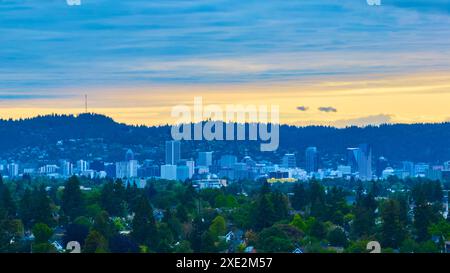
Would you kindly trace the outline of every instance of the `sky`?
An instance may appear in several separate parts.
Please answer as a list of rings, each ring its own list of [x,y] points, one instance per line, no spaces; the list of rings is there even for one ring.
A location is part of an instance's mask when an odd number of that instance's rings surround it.
[[[84,95],[88,94],[88,111],[109,115],[119,122],[151,125],[175,122],[170,114],[173,106],[181,104],[193,105],[194,96],[202,96],[204,104],[224,106],[230,104],[279,105],[281,123],[299,125],[364,126],[370,124],[432,122],[450,121],[450,0],[381,0],[381,6],[369,6],[365,0],[232,0],[81,0],[80,6],[69,6],[65,0],[0,0],[0,118],[22,118],[54,113],[76,114],[84,111]]]

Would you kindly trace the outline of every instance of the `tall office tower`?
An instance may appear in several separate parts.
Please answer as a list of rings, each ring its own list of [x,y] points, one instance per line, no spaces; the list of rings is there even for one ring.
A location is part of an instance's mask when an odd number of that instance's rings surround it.
[[[138,176],[137,172],[138,168],[138,161],[136,160],[130,160],[129,162],[128,160],[127,177],[136,177]]]
[[[213,152],[199,152],[198,154],[198,158],[197,165],[199,166],[203,166],[208,167],[212,166],[212,158]]]
[[[190,175],[189,173],[190,171],[188,166],[186,165],[178,165],[176,171],[176,179],[180,181],[184,181],[190,178],[189,175]]]
[[[132,150],[130,149],[128,149],[125,155],[125,161],[129,161],[134,160],[134,154]]]
[[[361,180],[371,180],[372,178],[372,149],[370,145],[368,144],[360,144],[359,146],[358,167],[359,176]]]
[[[403,172],[407,173],[407,176],[415,176],[414,163],[410,161],[403,161],[402,164],[403,168]]]
[[[168,165],[176,165],[180,159],[180,149],[181,145],[180,141],[166,141],[165,154],[165,163]]]
[[[88,169],[88,165],[86,161],[82,160],[78,160],[76,163],[77,169],[79,174],[80,173],[81,173],[87,170]]]
[[[127,178],[128,176],[128,162],[124,161],[120,162],[117,162],[116,165],[116,175],[115,177],[120,179]]]
[[[387,168],[389,164],[388,165],[388,160],[384,157],[382,156],[377,159],[376,166],[376,175],[378,178],[382,177],[382,175],[383,171]]]
[[[295,154],[285,154],[282,159],[282,167],[287,168],[295,168],[296,166],[296,159]]]
[[[319,166],[318,152],[316,147],[308,147],[305,152],[306,171],[309,173],[313,172],[317,172],[319,167],[318,164]]]
[[[351,171],[354,172],[358,171],[358,160],[360,151],[359,148],[347,148],[347,165],[351,167]]]
[[[68,177],[72,175],[73,173],[73,164],[66,160],[63,160],[62,159],[60,168],[61,174],[64,177]]]
[[[129,178],[136,177],[138,176],[137,172],[138,168],[138,161],[136,160],[132,160],[128,161],[116,162],[116,177],[119,178]]]
[[[195,170],[195,161],[191,160],[187,160],[189,161],[186,161],[186,166],[187,166],[189,171],[188,176],[189,180],[190,179],[193,177]]]
[[[19,165],[15,163],[11,163],[7,165],[8,169],[8,173],[9,177],[14,178],[12,177],[17,177],[19,174]]]
[[[176,180],[177,178],[177,166],[175,165],[165,164],[167,165],[161,165],[161,179],[172,180]]]
[[[430,169],[430,165],[426,163],[416,163],[414,167],[414,171],[415,175],[417,175],[421,176],[426,175],[429,169]]]
[[[233,168],[234,166],[237,162],[237,157],[233,155],[224,155],[220,157],[219,163],[221,168]]]

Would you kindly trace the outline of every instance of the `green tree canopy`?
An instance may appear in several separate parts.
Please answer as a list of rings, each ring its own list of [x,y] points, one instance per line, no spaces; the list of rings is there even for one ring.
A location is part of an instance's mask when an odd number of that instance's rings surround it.
[[[72,221],[78,217],[83,215],[85,211],[84,200],[83,195],[80,189],[80,183],[78,177],[72,176],[66,182],[62,198],[62,204],[61,208],[65,215],[69,217]]]

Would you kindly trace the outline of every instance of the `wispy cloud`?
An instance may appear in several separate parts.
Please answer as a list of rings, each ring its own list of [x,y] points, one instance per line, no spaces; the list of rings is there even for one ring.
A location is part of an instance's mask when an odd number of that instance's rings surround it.
[[[320,112],[333,113],[337,112],[337,109],[333,107],[319,107],[318,109]]]
[[[303,106],[298,106],[296,109],[300,111],[304,111],[302,112],[307,111],[309,110],[309,107]]]
[[[384,124],[388,124],[392,122],[392,115],[380,114],[378,115],[374,115],[363,117],[351,119],[344,119],[333,122],[332,125],[338,127],[355,126],[362,127],[370,125],[372,125],[376,126]]]
[[[102,85],[107,86],[125,85],[132,86],[159,84],[179,85],[205,83],[284,82],[309,79],[317,77],[357,77],[379,73],[403,73],[422,71],[450,70],[450,28],[450,17],[445,12],[438,16],[429,13],[429,6],[436,10],[446,10],[445,0],[419,1],[383,1],[383,6],[375,8],[369,6],[363,1],[338,1],[330,0],[280,1],[272,0],[260,1],[204,0],[194,1],[174,0],[144,1],[140,0],[112,1],[108,0],[84,1],[81,6],[70,7],[63,1],[31,1],[7,0],[0,4],[0,90],[30,91],[53,90],[55,94],[64,88]]]

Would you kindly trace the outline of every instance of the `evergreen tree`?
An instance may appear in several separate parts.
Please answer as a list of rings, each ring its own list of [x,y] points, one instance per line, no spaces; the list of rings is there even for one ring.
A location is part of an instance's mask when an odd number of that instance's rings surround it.
[[[202,251],[203,247],[202,246],[202,236],[204,232],[205,232],[207,228],[207,224],[205,223],[204,219],[199,216],[198,216],[194,218],[192,225],[192,230],[189,235],[189,239],[192,249],[194,253],[198,253]]]
[[[32,194],[33,198],[33,204],[32,202],[33,212],[33,218],[35,223],[43,223],[49,226],[55,226],[55,221],[53,218],[51,203],[51,201],[47,194],[44,186],[40,187],[35,189]]]
[[[138,253],[139,251],[139,246],[128,236],[122,235],[120,234],[116,234],[116,235],[112,237],[109,243],[109,248],[112,253]]]
[[[274,212],[274,221],[278,221],[284,219],[288,217],[289,210],[288,206],[287,199],[280,191],[275,191],[275,192],[271,194],[271,203],[273,204]]]
[[[430,203],[432,198],[429,194],[432,192],[431,188],[433,184],[424,182],[420,182],[416,184],[412,190],[412,195],[414,200],[415,206],[413,211],[414,213],[414,221],[413,225],[417,241],[419,242],[423,242],[429,239],[430,237],[428,230],[430,226],[437,218],[433,210],[433,205]]]
[[[106,183],[105,184],[102,189],[100,199],[101,206],[107,211],[109,215],[114,216],[124,216],[125,214],[126,203],[125,200],[125,188],[121,179],[119,179],[114,182],[111,181]]]
[[[304,208],[305,207],[308,201],[307,198],[307,194],[303,184],[301,183],[297,183],[294,185],[293,194],[294,194],[292,198],[291,203],[292,207],[296,210],[300,210]]]
[[[263,181],[262,185],[260,189],[260,194],[263,195],[271,193],[271,190],[270,185],[267,181]]]
[[[403,225],[400,214],[400,205],[398,201],[390,199],[384,203],[382,207],[382,211],[381,215],[382,217],[381,240],[382,247],[398,248],[405,238],[405,228]]]
[[[97,231],[103,236],[107,239],[111,238],[114,234],[115,233],[115,229],[114,225],[110,219],[109,214],[105,211],[103,211],[97,215],[94,221],[93,228],[93,229]]]
[[[140,193],[136,183],[131,184],[133,185],[128,184],[125,191],[126,201],[128,204],[128,208],[132,211],[134,211]]]
[[[82,215],[85,211],[83,195],[80,189],[80,183],[78,177],[72,175],[65,184],[65,186],[62,198],[62,204],[61,208],[65,215],[69,217],[69,219],[73,221],[76,218]]]
[[[325,238],[327,234],[327,232],[325,226],[323,222],[319,220],[315,220],[312,224],[310,228],[310,235],[320,240]]]
[[[23,225],[21,221],[17,219],[11,219],[8,215],[5,210],[0,208],[0,253],[17,252],[24,234],[24,229]]]
[[[221,236],[225,235],[226,231],[226,222],[223,216],[218,215],[212,222],[209,228],[209,232],[216,238],[219,236]]]
[[[414,208],[414,225],[416,237],[418,242],[423,242],[429,239],[431,235],[427,232],[431,224],[432,224],[433,216],[432,206],[426,203],[418,203]]]
[[[214,235],[209,231],[206,231],[202,234],[201,239],[201,252],[206,253],[212,253],[217,252],[217,248],[215,244],[216,239]]]
[[[187,208],[191,208],[191,209],[196,207],[196,203],[197,193],[195,189],[192,184],[193,183],[188,183],[185,188],[184,192],[182,193],[180,198],[181,204],[182,204]]]
[[[375,226],[375,216],[376,218],[375,212],[377,205],[373,195],[369,193],[369,194],[365,195],[363,194],[359,196],[356,202],[353,213],[355,216],[353,223],[353,234],[357,237],[368,236],[373,234]]]
[[[65,235],[64,233],[63,241],[63,245],[67,245],[68,242],[72,241],[76,241],[80,243],[82,247],[83,247],[85,240],[89,233],[89,229],[87,226],[79,224],[72,223],[67,225]]]
[[[156,244],[157,238],[156,239],[157,232],[155,220],[153,214],[153,210],[146,196],[145,195],[141,195],[137,205],[132,223],[132,230],[131,235],[139,244],[143,245],[147,245],[151,248],[156,248]]]
[[[34,218],[34,206],[33,202],[34,202],[33,198],[32,193],[29,189],[26,189],[19,204],[19,214],[26,228],[30,228],[32,226]]]
[[[178,219],[182,222],[187,222],[189,220],[188,217],[188,212],[184,205],[183,204],[179,204],[176,209],[176,215]]]
[[[16,207],[15,203],[7,186],[7,185],[4,184],[0,174],[0,209],[3,209],[10,217],[14,217],[16,214]]]
[[[32,230],[35,237],[35,243],[44,243],[48,242],[53,233],[52,229],[47,225],[44,223],[38,223],[34,225]]]
[[[327,239],[333,247],[334,246],[343,247],[347,247],[348,243],[348,240],[344,230],[342,228],[338,227],[336,227],[328,233],[327,238]]]
[[[276,219],[275,214],[274,207],[272,203],[267,194],[262,194],[258,199],[255,206],[254,213],[253,218],[254,216],[253,224],[254,228],[258,231],[270,226],[273,224],[275,217]]]
[[[309,192],[310,202],[311,206],[310,211],[311,216],[312,216],[321,220],[326,220],[327,214],[326,198],[325,191],[324,187],[317,181],[313,179],[310,183],[310,187]]]
[[[85,241],[84,246],[83,252],[88,253],[105,253],[109,252],[108,247],[108,242],[107,240],[102,234],[95,230],[91,230],[88,235]]]

